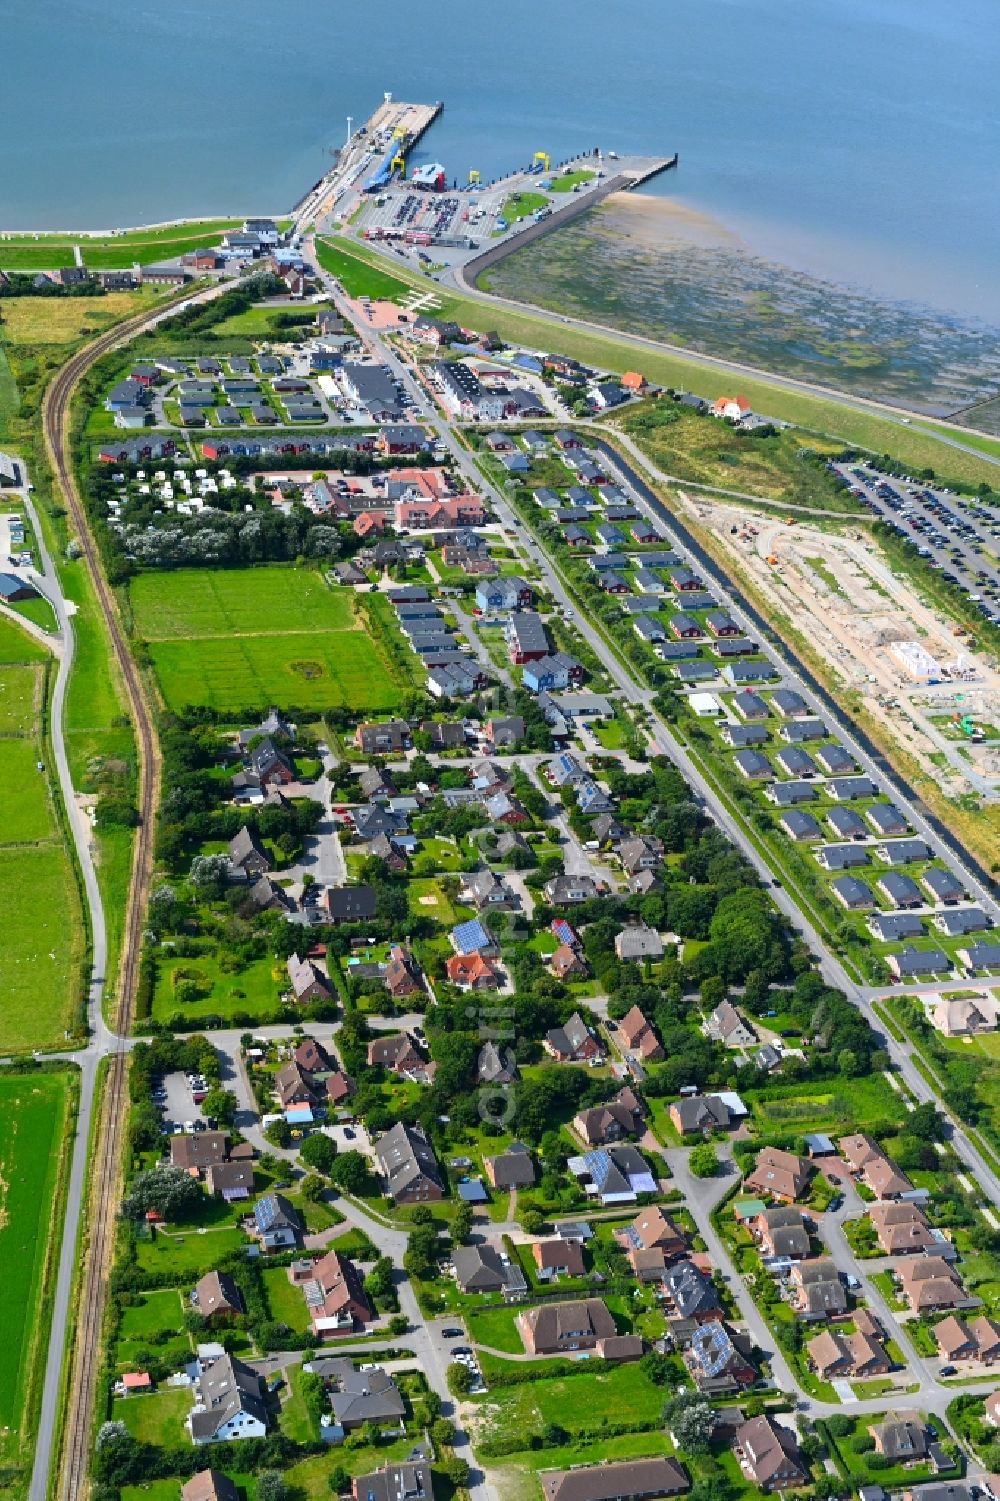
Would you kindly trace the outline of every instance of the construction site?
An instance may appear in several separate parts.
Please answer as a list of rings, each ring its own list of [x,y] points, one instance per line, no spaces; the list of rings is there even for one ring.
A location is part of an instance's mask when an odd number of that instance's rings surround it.
[[[924,599],[906,576],[895,573],[872,538],[855,528],[834,529],[791,518],[770,517],[733,505],[678,493],[684,510],[732,557],[764,602],[786,618],[834,673],[843,689],[859,697],[867,713],[880,722],[950,798],[972,793],[991,802],[1000,800],[1000,674],[991,656],[976,650],[965,632]]]

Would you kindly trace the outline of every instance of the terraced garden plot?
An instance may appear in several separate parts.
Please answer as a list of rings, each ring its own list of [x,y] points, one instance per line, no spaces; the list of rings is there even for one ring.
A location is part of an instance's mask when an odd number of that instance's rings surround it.
[[[55,1202],[73,1095],[73,1082],[69,1072],[0,1077],[0,1264],[4,1269],[5,1290],[0,1309],[0,1463],[9,1476],[6,1484],[15,1494],[25,1487],[32,1457],[33,1407],[47,1325],[42,1310],[45,1259],[49,1249],[49,1237],[60,1218]]]
[[[287,568],[256,568],[229,572],[183,570],[168,574],[144,574],[132,582],[130,593],[136,632],[149,642],[151,658],[165,703],[172,708],[204,704],[238,717],[245,710],[279,705],[317,711],[343,705],[367,712],[387,711],[397,704],[401,685],[398,672],[355,618],[353,595],[331,590],[316,571]]]

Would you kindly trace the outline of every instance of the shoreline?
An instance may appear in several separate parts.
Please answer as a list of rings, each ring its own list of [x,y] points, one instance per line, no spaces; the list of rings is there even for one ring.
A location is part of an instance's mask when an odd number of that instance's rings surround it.
[[[228,213],[217,212],[153,222],[130,226],[101,229],[16,229],[4,227],[0,228],[0,243],[16,239],[39,240],[77,238],[83,240],[95,238],[108,239],[171,228],[181,228],[217,220],[259,218],[283,219],[291,217],[292,209],[285,209],[279,212],[266,213],[253,211],[240,211]]]

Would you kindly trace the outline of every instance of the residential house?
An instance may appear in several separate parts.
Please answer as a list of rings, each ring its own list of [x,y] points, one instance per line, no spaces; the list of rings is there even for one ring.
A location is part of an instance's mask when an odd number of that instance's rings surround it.
[[[253,1230],[264,1252],[282,1251],[295,1247],[301,1240],[303,1233],[303,1225],[298,1213],[281,1194],[272,1192],[261,1196],[253,1206]]]
[[[769,1194],[786,1202],[793,1202],[805,1194],[813,1169],[809,1161],[792,1153],[771,1147],[764,1147],[758,1155],[753,1172],[745,1180],[744,1187],[751,1191]]]
[[[932,1230],[925,1215],[917,1205],[911,1202],[885,1201],[872,1204],[868,1210],[868,1217],[874,1229],[881,1249],[885,1255],[892,1256],[922,1253],[938,1247],[942,1244]]]
[[[562,1026],[549,1030],[544,1041],[545,1048],[558,1062],[588,1062],[602,1057],[602,1050],[591,1030],[577,1011]]]
[[[401,1077],[410,1077],[428,1071],[427,1060],[407,1031],[396,1034],[380,1034],[367,1044],[367,1061],[370,1066],[382,1067]]]
[[[794,1432],[776,1419],[769,1416],[761,1416],[747,1421],[736,1430],[734,1448],[741,1468],[746,1476],[758,1489],[766,1492],[786,1490],[808,1485],[810,1478],[808,1466],[800,1450]]]
[[[952,1265],[940,1255],[926,1254],[914,1256],[891,1268],[902,1293],[914,1313],[928,1313],[940,1310],[974,1307],[978,1305],[979,1300],[969,1295]]]
[[[434,1153],[426,1136],[419,1126],[407,1126],[398,1121],[390,1130],[379,1137],[374,1145],[375,1157],[389,1194],[397,1204],[426,1202],[443,1198],[444,1190]]]
[[[728,1048],[749,1048],[757,1042],[757,1033],[732,1004],[727,1000],[720,1003],[711,1014],[705,1025],[706,1035]]]
[[[181,1488],[181,1501],[238,1501],[239,1495],[236,1485],[229,1477],[217,1470],[210,1468],[193,1475]]]
[[[663,1050],[650,1024],[637,1005],[633,1006],[617,1024],[618,1032],[622,1047],[628,1054],[637,1055],[644,1061],[655,1061],[663,1058]],[[635,929],[627,929],[616,937],[616,951],[621,940],[636,932],[646,933],[653,930]],[[618,957],[625,957],[622,953]]]
[[[445,970],[449,982],[461,990],[474,991],[498,989],[501,983],[501,976],[495,965],[488,956],[481,952],[451,955],[445,962]]]
[[[923,1421],[915,1411],[887,1413],[882,1422],[869,1426],[868,1430],[875,1442],[875,1452],[883,1456],[892,1464],[912,1464],[928,1458],[929,1436]]]
[[[271,862],[255,831],[244,826],[229,843],[229,860],[233,869],[239,871],[249,880],[256,880],[271,871]]]
[[[555,1237],[536,1241],[531,1246],[531,1252],[540,1280],[548,1281],[562,1277],[583,1277],[585,1273],[582,1243]]]
[[[685,1363],[696,1387],[702,1392],[713,1395],[723,1395],[737,1391],[753,1384],[758,1374],[751,1357],[752,1341],[748,1335],[735,1330],[722,1321],[713,1321],[695,1328],[684,1352]]]
[[[1000,1327],[995,1320],[985,1316],[966,1321],[958,1319],[955,1315],[950,1315],[934,1326],[933,1332],[940,1354],[945,1361],[972,1360],[984,1365],[992,1365],[1000,1356]]]
[[[423,995],[424,991],[423,977],[419,964],[409,949],[399,945],[395,945],[390,948],[384,975],[384,981],[388,994],[394,999],[402,999],[415,995]]]
[[[783,1205],[762,1210],[750,1223],[750,1229],[760,1249],[762,1259],[794,1262],[804,1260],[809,1257],[811,1248],[809,1235],[802,1212],[791,1205]]]
[[[518,1312],[516,1321],[525,1349],[529,1355],[555,1355],[596,1348],[599,1353],[602,1342],[617,1336],[614,1320],[602,1299],[591,1298],[573,1302],[550,1302]]]
[[[456,1283],[462,1293],[499,1293],[507,1287],[508,1269],[496,1248],[488,1243],[454,1247],[452,1254]]]
[[[302,959],[294,952],[289,958],[286,965],[292,996],[296,1002],[305,1003],[316,1001],[328,1001],[332,999],[333,992],[327,977],[310,958]]]
[[[580,1157],[571,1157],[568,1161],[568,1168],[588,1192],[604,1204],[634,1202],[640,1193],[656,1193],[657,1183],[649,1166],[638,1149],[632,1145],[619,1143],[589,1150]]]
[[[211,1271],[200,1278],[191,1294],[191,1302],[204,1320],[221,1319],[226,1321],[245,1312],[243,1298],[235,1281],[227,1272]]]
[[[637,1137],[643,1129],[643,1118],[640,1112],[630,1108],[619,1100],[614,1099],[604,1104],[581,1111],[573,1120],[573,1126],[586,1145],[592,1147],[620,1141],[628,1137]]]
[[[690,1483],[682,1466],[674,1458],[662,1457],[597,1463],[564,1470],[542,1471],[538,1477],[544,1501],[651,1501],[656,1498],[678,1495],[687,1490]]]
[[[663,1275],[663,1286],[667,1301],[667,1317],[698,1325],[723,1318],[723,1311],[719,1295],[709,1275],[689,1260],[682,1260],[669,1267]]]
[[[799,1260],[792,1267],[790,1277],[793,1289],[792,1304],[799,1318],[809,1321],[834,1319],[847,1313],[848,1306],[847,1293],[834,1262],[829,1258]]]
[[[315,1333],[321,1336],[362,1331],[373,1315],[358,1269],[347,1257],[332,1249],[311,1265],[301,1284],[307,1310]]]
[[[353,1476],[351,1483],[351,1501],[434,1501],[434,1490],[431,1465],[429,1461],[411,1462],[385,1464],[377,1470],[366,1474]]]
[[[484,1168],[487,1177],[492,1186],[499,1191],[508,1191],[533,1185],[536,1177],[533,1159],[527,1149],[519,1143],[512,1143],[511,1147],[501,1154],[484,1158]]]
[[[330,1396],[330,1406],[332,1410],[334,1437],[362,1427],[368,1423],[401,1427],[406,1416],[406,1404],[391,1377],[380,1367],[368,1365],[360,1369],[350,1360],[325,1357],[312,1357],[311,1370],[322,1378],[324,1383],[335,1382],[337,1388]]]
[[[615,954],[622,962],[641,962],[646,959],[659,960],[663,955],[663,943],[658,933],[653,929],[644,925],[634,925],[623,929],[615,936]]]
[[[839,1139],[840,1151],[854,1175],[859,1176],[879,1200],[898,1198],[912,1189],[912,1184],[894,1165],[871,1138],[860,1133]]]
[[[193,1388],[195,1402],[186,1423],[195,1445],[266,1436],[269,1425],[264,1382],[252,1368],[226,1352],[207,1366],[200,1364]]]
[[[686,1245],[684,1236],[659,1207],[651,1206],[640,1210],[634,1221],[623,1230],[615,1232],[615,1239],[625,1251],[633,1272],[640,1282],[661,1280],[669,1263],[684,1252]]]
[[[699,1132],[706,1133],[718,1129],[728,1129],[732,1123],[732,1114],[726,1101],[717,1095],[694,1095],[684,1095],[668,1107],[670,1119],[676,1130],[683,1136]]]

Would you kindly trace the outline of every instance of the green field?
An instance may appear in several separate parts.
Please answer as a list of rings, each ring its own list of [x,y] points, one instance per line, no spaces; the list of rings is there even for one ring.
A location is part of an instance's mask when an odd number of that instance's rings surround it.
[[[523,1385],[496,1389],[478,1405],[479,1422],[475,1425],[479,1437],[515,1432],[524,1433],[527,1448],[529,1438],[547,1423],[558,1423],[570,1432],[585,1426],[592,1429],[605,1420],[609,1423],[639,1423],[658,1419],[664,1400],[663,1389],[650,1382],[637,1365],[629,1364],[607,1371],[585,1371],[566,1377],[547,1377]]]
[[[539,210],[548,206],[548,198],[543,194],[531,191],[521,191],[508,196],[504,203],[500,212],[509,226],[522,219],[529,217]]]
[[[168,1273],[180,1283],[187,1278],[194,1280],[216,1267],[220,1258],[247,1244],[243,1232],[233,1225],[198,1233],[174,1234],[157,1229],[152,1240],[139,1242],[136,1248],[136,1264],[141,1270]]]
[[[149,642],[151,658],[165,703],[172,708],[204,704],[228,713],[275,705],[320,710],[346,705],[362,711],[386,711],[398,703],[400,687],[397,674],[353,617],[354,595],[329,589],[316,571],[284,567],[211,572],[195,570],[140,575],[129,587],[136,634]]]
[[[42,675],[37,664],[25,662],[19,665],[0,668],[0,735],[23,735],[31,732],[40,706],[40,694]]]
[[[408,296],[410,289],[407,283],[339,248],[328,240],[316,239],[316,254],[320,266],[339,281],[349,297],[379,300],[404,301]]]
[[[38,737],[43,679],[38,665],[48,654],[5,619],[0,629],[0,689],[0,785],[5,791],[3,820],[0,826],[0,908],[4,915],[4,1018],[0,1034],[0,1049],[13,1052],[52,1047],[63,1041],[71,1016],[83,946],[78,890],[56,819],[48,777],[36,765],[48,759]]]
[[[577,169],[554,178],[551,183],[550,192],[570,192],[579,184],[593,180],[595,174],[593,170],[587,169]]]
[[[161,1447],[181,1448],[187,1437],[184,1421],[192,1406],[192,1396],[190,1390],[183,1388],[164,1390],[117,1399],[112,1404],[112,1420],[123,1422],[133,1436],[141,1441]]]
[[[85,266],[93,270],[130,268],[135,261],[146,264],[175,258],[191,250],[218,242],[225,230],[240,227],[241,220],[218,219],[189,222],[157,229],[140,229],[113,236],[95,237],[84,234],[23,235],[0,238],[0,268],[12,272],[29,272],[57,269],[75,264],[74,246],[79,245]]]
[[[39,751],[34,737],[14,738],[0,738],[0,785],[5,789],[3,822],[0,836],[5,844],[22,844],[50,839],[56,832],[46,776],[37,770]]]
[[[48,1241],[61,1220],[61,1208],[56,1201],[74,1091],[74,1077],[68,1072],[0,1077],[0,1264],[4,1269],[5,1286],[0,1315],[0,1464],[8,1478],[5,1487],[21,1489],[31,1463],[34,1405],[38,1398],[47,1321],[43,1298]]]

